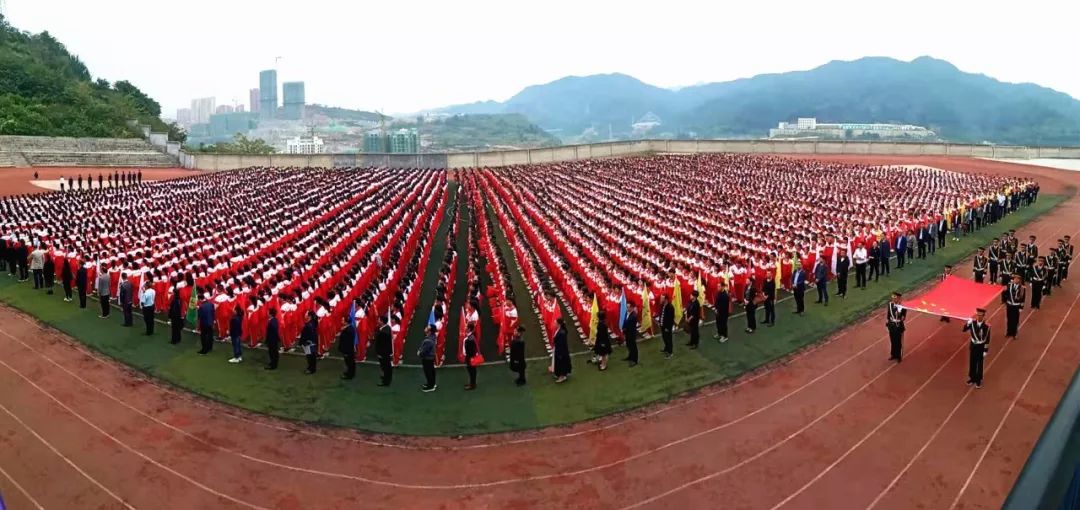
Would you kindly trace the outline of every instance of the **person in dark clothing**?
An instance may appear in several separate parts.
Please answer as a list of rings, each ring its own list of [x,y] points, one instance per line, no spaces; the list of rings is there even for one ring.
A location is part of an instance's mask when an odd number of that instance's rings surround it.
[[[969,355],[969,378],[966,384],[982,388],[984,359],[988,354],[991,331],[990,325],[985,322],[985,309],[978,308],[975,315],[964,325],[963,332],[970,332]]]
[[[346,315],[343,318],[343,327],[340,332],[338,338],[338,351],[343,357],[345,367],[345,371],[339,376],[344,380],[350,380],[355,377],[356,369],[356,361],[355,357],[357,338],[356,330],[352,324],[350,316]]]
[[[569,350],[566,326],[565,321],[562,317],[557,318],[558,329],[553,339],[553,344],[552,371],[556,383],[561,383],[566,381],[572,370],[572,361]]]
[[[88,280],[88,275],[86,266],[81,264],[76,273],[75,282],[78,292],[80,306],[81,310],[86,308],[86,303]]]
[[[119,288],[119,300],[122,310],[123,321],[122,326],[127,327],[131,327],[133,323],[132,311],[133,307],[133,283],[129,280],[126,272],[122,272]]]
[[[720,288],[715,297],[714,304],[716,315],[716,333],[713,337],[720,343],[725,343],[728,339],[728,322],[730,315],[730,296],[728,290],[728,286],[726,281],[720,282]]]
[[[229,336],[231,343],[233,357],[228,360],[231,363],[240,363],[242,360],[242,351],[241,338],[243,331],[244,314],[240,306],[236,305],[230,318],[229,323]]]
[[[381,371],[381,378],[378,386],[386,387],[392,383],[393,369],[391,362],[393,353],[392,346],[392,330],[385,315],[380,314],[379,319],[380,326],[375,335],[375,346]]]
[[[64,302],[71,302],[73,298],[73,293],[72,292],[74,277],[70,264],[66,261],[62,260],[61,262],[63,265],[61,271],[61,282],[64,292]]]
[[[851,262],[846,249],[840,249],[836,265],[836,278],[838,290],[837,295],[842,298],[846,298],[846,293]]]
[[[693,350],[698,348],[700,337],[700,323],[702,310],[699,301],[699,292],[695,289],[691,294],[691,298],[686,309],[685,315],[687,323],[687,330],[690,337],[689,341],[686,345]]]
[[[827,283],[828,285],[828,269],[822,258],[818,258],[813,269],[813,271],[818,298],[816,303],[828,306],[829,297]]]
[[[197,313],[198,327],[200,334],[200,349],[197,354],[205,355],[211,352],[213,343],[215,327],[215,307],[211,299],[205,299],[198,307]]]
[[[149,279],[145,279],[143,283],[143,288],[139,296],[145,327],[145,334],[148,336],[153,334],[155,324],[154,319],[156,296],[156,291],[153,287]]]
[[[897,269],[903,269],[905,262],[905,257],[907,250],[907,237],[901,232],[896,239],[896,243]]]
[[[509,367],[512,372],[515,372],[518,376],[515,380],[515,385],[522,386],[526,384],[526,378],[525,373],[526,367],[525,346],[523,334],[526,328],[519,326],[516,331],[510,343],[510,352]]]
[[[170,300],[168,316],[170,321],[171,331],[170,344],[180,344],[182,331],[185,324],[185,318],[182,313],[182,304],[179,289],[174,289]]]
[[[267,328],[265,338],[265,344],[268,350],[269,361],[264,370],[276,370],[278,366],[281,346],[280,327],[276,308],[270,308],[269,312],[270,318],[267,324]]]
[[[465,364],[469,379],[469,381],[465,386],[466,391],[475,390],[476,386],[477,370],[477,366],[482,360],[477,356],[478,352],[478,346],[475,337],[475,335],[471,329],[464,340],[465,351],[466,355]]]
[[[984,247],[978,247],[978,253],[974,259],[973,265],[974,277],[974,281],[977,283],[983,283],[988,264],[988,261],[986,256]],[[994,272],[996,272],[997,261],[994,261]]]
[[[764,323],[769,327],[775,326],[776,320],[775,308],[776,292],[776,282],[774,278],[766,278],[763,287],[762,294],[763,298],[762,302],[764,306]]]
[[[437,336],[437,332],[436,328],[433,324],[429,324],[425,329],[425,337],[416,353],[421,360],[423,371],[425,378],[425,383],[421,388],[421,392],[432,392],[437,390],[435,364],[435,356]],[[512,341],[511,348],[511,360],[510,364],[511,370],[515,370],[514,344]],[[524,384],[524,369],[522,364],[521,372],[519,385]],[[522,342],[521,353],[521,363],[524,364],[524,351]],[[521,343],[520,332],[513,341]]]
[[[880,257],[878,258],[879,264],[879,275],[883,275],[888,276],[890,273],[890,260],[892,249],[888,237],[884,235],[878,244],[879,248],[878,252]]]
[[[1045,264],[1045,257],[1039,257],[1029,271],[1030,276],[1031,294],[1031,309],[1036,310],[1041,309],[1041,303],[1045,288],[1047,274]]]
[[[43,266],[44,280],[44,286],[48,295],[52,295],[53,291],[55,275],[55,266],[52,255],[49,254],[45,257]]]
[[[600,371],[606,371],[608,358],[612,351],[611,337],[606,322],[606,313],[601,309],[598,314],[597,329],[595,335],[595,341],[593,347],[594,358],[598,366]]]
[[[318,330],[317,315],[312,311],[308,311],[305,315],[305,321],[300,333],[299,344],[305,355],[307,363],[307,367],[304,373],[309,375],[315,373],[317,369],[318,347]]]
[[[629,362],[630,367],[638,365],[638,356],[637,339],[639,323],[638,314],[636,306],[633,302],[628,302],[626,316],[621,327],[624,340],[627,348],[628,354],[625,360]]]
[[[99,189],[102,189],[103,187],[103,178],[102,174],[99,173],[98,179]]]
[[[900,304],[901,293],[893,292],[887,310],[887,327],[890,339],[890,361],[894,360],[898,363],[902,361],[902,351],[903,335],[905,330],[906,310]]]
[[[804,313],[805,307],[806,275],[801,266],[797,267],[792,277],[792,286],[793,294],[796,305],[794,313],[800,315]]]
[[[137,175],[137,182],[141,184],[143,179],[143,175],[141,169],[139,169]]]
[[[756,329],[756,311],[758,304],[758,294],[753,279],[751,279],[744,292],[743,300],[747,325],[745,332],[751,335]]]
[[[670,359],[673,355],[673,332],[675,325],[675,310],[673,304],[669,302],[666,296],[662,296],[662,301],[660,326],[664,347],[662,351],[666,359]]]

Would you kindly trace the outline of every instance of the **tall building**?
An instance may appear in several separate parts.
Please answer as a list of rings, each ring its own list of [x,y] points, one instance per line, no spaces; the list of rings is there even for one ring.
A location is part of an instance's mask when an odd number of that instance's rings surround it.
[[[389,152],[394,153],[407,153],[412,154],[418,152],[418,132],[414,129],[402,129],[389,136],[389,144],[390,148]]]
[[[234,113],[234,108],[230,105],[219,105],[215,110],[215,114]]]
[[[215,98],[211,97],[201,98],[192,100],[192,120],[194,124],[208,123],[211,115],[215,113]]]
[[[365,153],[389,153],[389,148],[386,144],[387,138],[379,133],[377,132],[369,132],[364,136],[363,151]]]
[[[304,82],[284,82],[282,86],[283,90],[283,99],[284,107],[283,118],[290,120],[302,120],[304,115],[305,93]]]
[[[261,117],[265,119],[272,119],[276,117],[276,112],[278,104],[277,85],[277,74],[276,70],[265,70],[260,73],[259,78],[260,86],[259,91],[260,107],[259,112]]]
[[[193,110],[189,108],[181,108],[177,110],[176,119],[177,117],[177,123],[182,126],[188,126],[194,123],[193,120]]]
[[[242,104],[237,104],[234,111],[238,113],[244,113],[245,111],[245,106]]]
[[[252,113],[258,113],[260,110],[260,89],[254,88],[249,90],[249,108]]]

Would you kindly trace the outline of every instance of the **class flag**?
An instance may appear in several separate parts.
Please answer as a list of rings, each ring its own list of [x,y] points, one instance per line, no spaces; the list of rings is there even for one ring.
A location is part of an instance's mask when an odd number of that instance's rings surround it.
[[[652,320],[648,286],[643,284],[642,287],[642,306],[640,326],[640,331],[645,332],[651,332],[652,326]]]
[[[621,293],[619,312],[619,321],[618,323],[621,328],[625,322],[628,313],[627,308],[627,301],[625,292],[625,288]]]
[[[357,328],[356,317],[356,308],[355,301],[352,301],[348,312],[349,315],[348,318],[349,323],[353,330],[354,338],[354,352],[358,352],[359,346],[359,332]]]
[[[676,326],[681,323],[684,313],[682,301],[681,283],[676,275],[673,280],[672,293],[673,295],[672,302],[675,312],[674,322]]]
[[[599,312],[599,308],[596,294],[594,293],[590,314],[590,320],[588,337],[589,345],[593,345],[595,343],[599,320],[598,316]]]

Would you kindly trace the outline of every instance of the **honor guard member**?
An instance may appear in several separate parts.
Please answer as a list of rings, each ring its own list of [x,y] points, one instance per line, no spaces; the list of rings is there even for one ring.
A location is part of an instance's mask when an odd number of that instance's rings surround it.
[[[968,320],[963,329],[964,332],[969,332],[970,339],[969,348],[969,373],[968,386],[973,385],[977,388],[981,388],[983,377],[984,358],[989,353],[990,327],[985,321],[985,309],[978,308],[972,318]]]
[[[1031,302],[1032,309],[1040,309],[1041,302],[1046,282],[1046,276],[1045,257],[1039,257],[1032,269],[1030,279],[1032,291]]]
[[[1027,255],[1026,243],[1024,243],[1016,253],[1013,258],[1013,273],[1018,274],[1025,283],[1029,281],[1029,277],[1030,265],[1034,262],[1028,260]]]
[[[1047,272],[1047,276],[1044,288],[1044,295],[1049,296],[1052,294],[1051,288],[1056,285],[1060,285],[1058,278],[1058,258],[1056,249],[1049,249],[1047,254],[1045,257],[1045,267]]]
[[[1036,241],[1036,236],[1031,235],[1027,244],[1027,250],[1028,260],[1031,261],[1037,260],[1038,256],[1038,249]]]
[[[905,330],[906,310],[900,304],[901,293],[893,292],[887,310],[887,328],[889,333],[890,343],[890,361],[894,360],[899,364],[902,359],[902,347],[903,335]]]
[[[1016,339],[1020,312],[1024,305],[1026,298],[1026,289],[1019,274],[1013,274],[1011,283],[1002,291],[1002,302],[1006,305],[1007,329],[1005,337]]]
[[[1000,285],[1007,286],[1011,280],[1013,269],[1013,263],[1011,259],[1007,257],[1001,259],[999,266],[1000,276]]]
[[[985,248],[979,246],[978,253],[974,259],[973,270],[974,268],[974,281],[977,283],[984,283],[984,276],[987,269],[988,261],[985,252]]]
[[[1061,278],[1064,280],[1068,278],[1068,271],[1071,261],[1074,256],[1074,248],[1071,244],[1070,236],[1066,235],[1063,239],[1062,247],[1059,251],[1059,257],[1061,260],[1061,264],[1064,269]]]
[[[989,249],[988,262],[990,282],[994,282],[998,281],[998,276],[999,264],[1003,255],[1003,251],[999,240],[995,238],[992,243],[991,247]]]

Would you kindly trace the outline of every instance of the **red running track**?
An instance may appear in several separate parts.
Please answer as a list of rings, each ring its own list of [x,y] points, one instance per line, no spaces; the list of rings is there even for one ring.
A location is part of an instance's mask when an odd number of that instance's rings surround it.
[[[388,437],[295,424],[240,412],[160,385],[93,354],[75,342],[10,309],[0,308],[0,439],[0,488],[11,508],[775,508],[999,508],[1080,360],[1071,326],[1078,325],[1080,286],[1074,277],[1037,312],[1023,312],[1020,340],[1003,341],[1004,313],[996,303],[989,311],[995,331],[983,389],[966,387],[966,339],[955,322],[946,326],[924,313],[910,316],[904,364],[886,362],[887,338],[879,312],[773,369],[649,410],[546,431],[452,439]],[[1033,174],[1041,181],[1044,193],[1064,193],[1080,175],[1028,166],[949,158],[876,158],[875,162],[908,162],[952,169]],[[1072,199],[1021,231],[1046,240],[1080,232],[1080,199]]]

